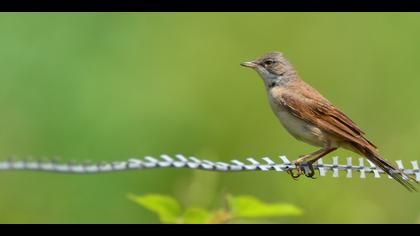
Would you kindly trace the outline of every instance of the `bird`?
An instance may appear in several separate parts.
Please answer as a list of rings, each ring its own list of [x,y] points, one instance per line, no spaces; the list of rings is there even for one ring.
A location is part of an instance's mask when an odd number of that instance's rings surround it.
[[[295,179],[299,178],[302,174],[303,164],[309,166],[310,171],[304,171],[306,176],[314,178],[315,172],[313,168],[313,164],[326,155],[340,148],[346,149],[365,157],[410,191],[417,191],[415,187],[410,181],[411,179],[385,159],[381,157],[376,146],[365,137],[365,133],[345,114],[324,97],[315,89],[307,83],[302,80],[290,62],[285,58],[281,52],[270,52],[254,60],[243,62],[239,65],[254,69],[263,80],[268,97],[269,103],[274,113],[280,122],[289,133],[296,139],[316,147],[321,148],[313,153],[299,156],[299,158],[293,162],[297,168],[288,172]]]

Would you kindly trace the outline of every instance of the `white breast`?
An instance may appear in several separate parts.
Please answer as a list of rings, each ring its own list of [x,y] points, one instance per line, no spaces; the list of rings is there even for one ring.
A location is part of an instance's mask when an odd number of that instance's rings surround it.
[[[272,100],[270,97],[270,104],[273,111],[287,131],[297,139],[314,146],[323,147],[327,146],[328,143],[326,135],[324,132],[315,126],[293,115],[287,110],[282,106],[276,103],[272,102]]]

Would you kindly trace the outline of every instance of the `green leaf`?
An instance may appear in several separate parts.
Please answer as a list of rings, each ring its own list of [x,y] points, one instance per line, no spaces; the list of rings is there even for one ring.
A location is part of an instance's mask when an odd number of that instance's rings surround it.
[[[272,217],[293,216],[297,216],[302,214],[302,210],[294,205],[290,204],[279,203],[271,204],[264,203],[254,197],[250,196],[236,196],[238,197],[229,196],[228,199],[229,205],[232,211],[234,217],[245,218],[253,218]]]
[[[141,196],[129,195],[129,198],[138,204],[151,211],[155,213],[159,216],[161,222],[167,224],[179,223],[178,222],[181,215],[181,208],[178,202],[173,198],[169,196],[160,195],[156,194],[151,194],[149,195]]]
[[[199,208],[190,208],[185,211],[183,218],[183,223],[186,224],[203,224],[208,223],[208,222],[211,217],[211,215],[207,210]]]

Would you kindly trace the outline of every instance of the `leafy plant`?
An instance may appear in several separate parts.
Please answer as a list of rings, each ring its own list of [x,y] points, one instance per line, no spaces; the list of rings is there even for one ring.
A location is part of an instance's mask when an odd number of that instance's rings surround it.
[[[178,223],[181,212],[181,208],[178,202],[174,199],[168,196],[152,194],[152,195],[141,196],[137,197],[130,194],[130,198],[134,201],[145,208],[155,213],[159,216],[161,223]]]
[[[171,197],[157,194],[151,194],[142,196],[129,195],[130,199],[145,208],[157,214],[162,223],[171,224],[213,224],[228,223],[237,219],[252,219],[274,217],[297,216],[302,215],[302,210],[294,205],[285,203],[272,203],[274,204],[265,203],[252,196],[233,196],[229,195],[225,198],[226,202],[224,209],[219,209],[215,211],[210,211],[205,209],[194,207],[186,208],[183,212],[178,201]]]
[[[293,216],[297,216],[302,214],[302,210],[291,204],[281,203],[270,204],[262,202],[254,197],[250,196],[239,196],[235,197],[229,196],[228,199],[229,204],[232,211],[233,215],[239,218],[253,218],[272,217]]]

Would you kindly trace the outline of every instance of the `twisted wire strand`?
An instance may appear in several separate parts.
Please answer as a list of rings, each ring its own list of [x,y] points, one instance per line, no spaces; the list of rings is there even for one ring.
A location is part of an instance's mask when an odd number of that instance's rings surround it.
[[[133,158],[126,161],[93,163],[66,163],[55,160],[21,160],[13,159],[0,161],[0,171],[37,171],[63,173],[84,174],[94,173],[115,172],[130,170],[140,170],[170,168],[181,168],[205,170],[209,171],[228,172],[251,171],[272,171],[283,172],[298,168],[288,160],[286,156],[281,156],[275,159],[264,157],[259,160],[252,158],[248,158],[243,162],[238,160],[234,160],[227,162],[216,162],[199,159],[195,157],[189,157],[179,154],[172,156],[164,154],[158,157],[147,156],[143,158]],[[365,158],[358,158],[358,165],[353,165],[353,158],[350,157],[346,158],[346,164],[339,164],[339,157],[333,157],[331,164],[324,164],[321,158],[313,167],[322,177],[327,176],[327,172],[332,172],[332,177],[339,177],[339,172],[345,172],[347,178],[351,178],[356,174],[361,178],[366,178],[367,174],[373,173],[374,178],[379,178],[386,173],[367,160],[367,165],[365,165]],[[396,161],[398,168],[406,175],[414,177],[419,183],[420,179],[420,174],[418,161],[411,161],[411,168],[405,168],[402,161]],[[302,167],[306,173],[309,173],[309,166],[304,163]]]

